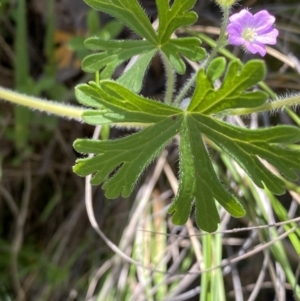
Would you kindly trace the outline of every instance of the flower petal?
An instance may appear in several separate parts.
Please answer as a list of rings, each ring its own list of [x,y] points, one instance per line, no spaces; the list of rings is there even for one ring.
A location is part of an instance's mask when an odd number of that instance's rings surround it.
[[[234,35],[229,35],[228,40],[231,45],[234,45],[239,46],[244,44],[245,43],[245,39],[240,36]]]
[[[256,37],[255,41],[259,42],[260,43],[272,45],[275,45],[277,41],[277,37],[279,33],[277,29],[273,29],[272,31],[265,34],[259,35]]]
[[[266,49],[264,44],[259,42],[256,42],[250,43],[247,41],[246,40],[244,45],[248,51],[254,54],[258,53],[262,56],[265,56],[266,52]]]
[[[232,15],[229,19],[232,23],[236,22],[242,26],[242,28],[247,27],[251,25],[252,25],[253,20],[253,16],[248,10],[244,9],[237,13]]]
[[[236,23],[232,23],[227,26],[227,31],[229,35],[236,35],[241,36],[242,34],[243,29],[240,24]]]
[[[253,24],[255,25],[256,31],[258,34],[262,33],[272,27],[275,21],[275,17],[269,14],[268,11],[264,10],[262,10],[254,15],[253,18]]]
[[[243,45],[245,49],[254,54],[258,53],[263,57],[266,53],[266,49],[265,44],[273,45],[277,43],[278,30],[273,27],[275,20],[274,16],[270,15],[268,11],[264,10],[257,13],[253,16],[248,10],[244,9],[238,13],[233,15],[229,18],[230,23],[227,27],[228,37],[228,42],[233,45],[237,45],[238,46]]]

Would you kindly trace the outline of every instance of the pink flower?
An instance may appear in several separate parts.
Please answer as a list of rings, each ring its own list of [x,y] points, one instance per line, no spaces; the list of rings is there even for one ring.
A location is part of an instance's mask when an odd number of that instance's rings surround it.
[[[243,45],[245,49],[254,54],[258,53],[263,57],[266,53],[265,44],[275,45],[278,34],[278,30],[273,27],[275,21],[275,17],[271,15],[265,9],[253,15],[247,10],[243,9],[238,13],[233,15],[229,18],[230,22],[227,27],[227,31],[229,35],[228,39],[230,44],[239,46]]]

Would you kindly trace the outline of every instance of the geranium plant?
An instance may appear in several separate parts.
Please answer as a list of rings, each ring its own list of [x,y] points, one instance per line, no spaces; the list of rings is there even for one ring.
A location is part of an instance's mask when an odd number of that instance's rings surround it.
[[[220,220],[216,204],[217,200],[233,217],[241,217],[245,215],[245,211],[237,196],[220,182],[207,149],[207,142],[212,143],[235,160],[258,187],[267,189],[275,194],[282,194],[286,191],[284,177],[290,180],[297,180],[296,170],[300,170],[300,157],[298,151],[292,150],[291,146],[300,140],[300,128],[291,126],[278,126],[255,130],[239,127],[226,122],[225,117],[231,115],[243,115],[270,110],[296,104],[300,100],[297,95],[274,101],[268,100],[268,94],[256,86],[264,80],[266,73],[264,60],[254,59],[243,64],[238,60],[228,61],[218,53],[227,43],[244,47],[246,51],[264,56],[266,52],[265,44],[275,45],[278,32],[274,27],[275,18],[264,10],[253,15],[246,9],[230,16],[230,11],[235,1],[217,1],[223,12],[224,18],[219,37],[211,53],[201,46],[201,40],[196,37],[173,37],[174,32],[180,28],[194,24],[197,20],[197,15],[192,10],[197,0],[176,0],[171,4],[166,0],[156,0],[159,27],[155,29],[137,0],[84,0],[91,7],[115,17],[136,33],[139,38],[134,40],[108,40],[94,36],[85,41],[86,48],[98,51],[86,57],[83,62],[83,70],[97,74],[96,80],[76,87],[77,100],[85,107],[78,108],[45,101],[0,88],[0,98],[36,109],[66,117],[78,119],[93,125],[129,126],[137,128],[137,132],[121,139],[104,141],[99,140],[79,139],[74,142],[74,149],[83,154],[92,154],[96,156],[78,159],[73,170],[80,176],[93,175],[91,183],[95,185],[102,184],[107,198],[125,197],[129,196],[143,171],[175,137],[179,135],[179,189],[169,209],[174,224],[182,225],[186,222],[194,203],[197,226],[208,232],[216,231]],[[153,57],[158,54],[166,70],[166,89],[164,102],[142,97],[140,93],[144,80],[144,76]],[[178,95],[174,95],[175,76],[186,72],[186,59],[200,63],[200,67],[184,86]],[[112,77],[117,67],[133,57],[137,57],[132,66],[125,73],[113,81]],[[281,175],[275,174],[260,161],[265,159],[278,170]],[[187,93],[193,88],[192,97],[186,98]]]

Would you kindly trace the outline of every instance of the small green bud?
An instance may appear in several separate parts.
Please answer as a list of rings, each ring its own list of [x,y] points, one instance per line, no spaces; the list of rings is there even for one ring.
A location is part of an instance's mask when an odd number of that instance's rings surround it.
[[[216,0],[217,3],[222,7],[230,7],[234,5],[236,1],[237,0]]]

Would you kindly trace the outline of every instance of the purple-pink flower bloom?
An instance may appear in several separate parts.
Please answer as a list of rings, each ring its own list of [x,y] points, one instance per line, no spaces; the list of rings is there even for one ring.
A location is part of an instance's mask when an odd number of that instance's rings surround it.
[[[238,13],[233,15],[229,18],[230,22],[227,27],[227,31],[229,35],[228,39],[230,44],[239,46],[243,45],[248,51],[254,54],[259,53],[262,57],[266,54],[265,44],[275,45],[278,34],[278,30],[273,27],[275,21],[275,17],[271,15],[265,9],[253,15],[247,10],[243,9]]]

